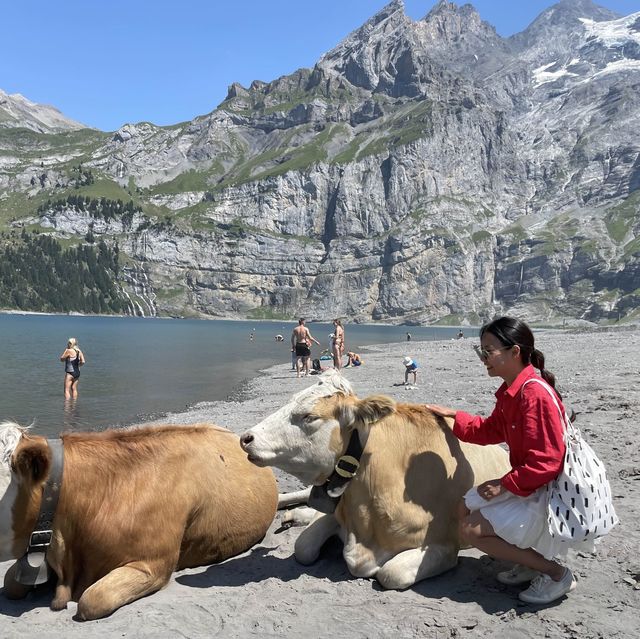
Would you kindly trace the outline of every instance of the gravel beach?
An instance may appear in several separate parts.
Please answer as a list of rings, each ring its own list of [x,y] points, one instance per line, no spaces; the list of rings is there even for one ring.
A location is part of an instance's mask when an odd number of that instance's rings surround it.
[[[49,611],[50,591],[40,590],[19,603],[0,598],[0,636],[4,638],[191,637],[320,637],[347,636],[351,639],[370,637],[558,637],[603,638],[640,636],[640,464],[638,415],[640,411],[640,328],[580,331],[536,331],[536,346],[545,353],[547,367],[555,374],[567,408],[577,411],[577,424],[606,465],[621,523],[600,544],[596,555],[570,554],[568,562],[578,580],[577,589],[566,598],[542,609],[518,601],[518,588],[500,585],[493,576],[505,566],[474,550],[462,552],[458,566],[446,574],[421,582],[405,592],[383,591],[375,581],[351,578],[342,559],[339,543],[329,542],[318,562],[309,568],[298,565],[291,555],[299,527],[280,531],[279,514],[264,540],[248,552],[220,564],[176,573],[166,589],[124,607],[106,619],[84,623],[74,622],[75,602],[64,612]],[[402,402],[437,403],[484,415],[491,411],[499,380],[488,378],[468,339],[451,341],[413,342],[371,347],[363,354],[364,366],[343,371],[360,397],[382,392]],[[250,380],[237,401],[201,403],[186,413],[168,416],[171,423],[213,421],[240,434],[282,405],[296,391],[315,382],[314,377],[296,379],[287,361]],[[415,358],[420,365],[416,389],[402,387],[405,354]],[[276,471],[281,493],[301,488],[297,480]],[[0,564],[0,577],[11,563]]]

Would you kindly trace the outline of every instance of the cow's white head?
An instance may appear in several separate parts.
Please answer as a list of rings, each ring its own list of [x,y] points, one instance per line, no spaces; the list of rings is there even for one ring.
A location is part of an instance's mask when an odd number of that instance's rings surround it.
[[[11,458],[25,430],[14,423],[6,422],[0,425],[0,561],[5,561],[12,558],[12,549],[14,540],[13,521],[13,508],[18,492],[18,485],[17,478],[12,471]]]
[[[392,412],[395,406],[393,400],[383,397],[373,397],[361,400],[354,395],[350,383],[336,371],[332,369],[319,376],[318,383],[296,394],[287,404],[241,436],[241,445],[252,462],[260,466],[274,466],[292,474],[308,485],[321,483],[331,474],[337,458],[344,450],[352,428],[357,425],[365,426]]]

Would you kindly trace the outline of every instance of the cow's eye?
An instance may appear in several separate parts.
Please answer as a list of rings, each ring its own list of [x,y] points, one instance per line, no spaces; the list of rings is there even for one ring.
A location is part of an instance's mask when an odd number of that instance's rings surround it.
[[[316,417],[316,416],[310,413],[301,413],[296,416],[296,420],[299,424],[304,425],[308,425],[315,421]]]

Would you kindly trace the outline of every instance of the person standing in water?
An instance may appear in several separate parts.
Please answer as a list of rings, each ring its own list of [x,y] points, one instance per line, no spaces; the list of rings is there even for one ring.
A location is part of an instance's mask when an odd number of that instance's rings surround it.
[[[78,383],[80,375],[80,366],[84,365],[85,361],[84,355],[78,346],[76,338],[71,337],[68,341],[67,346],[60,357],[60,361],[64,362],[65,366],[64,389],[64,395],[65,399],[78,398]]]

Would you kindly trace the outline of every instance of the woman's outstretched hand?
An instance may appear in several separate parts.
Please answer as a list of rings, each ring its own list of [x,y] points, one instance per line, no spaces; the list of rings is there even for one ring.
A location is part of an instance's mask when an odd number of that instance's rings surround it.
[[[445,417],[455,417],[457,411],[454,409],[433,404],[425,404],[425,407],[433,412],[434,414]]]

